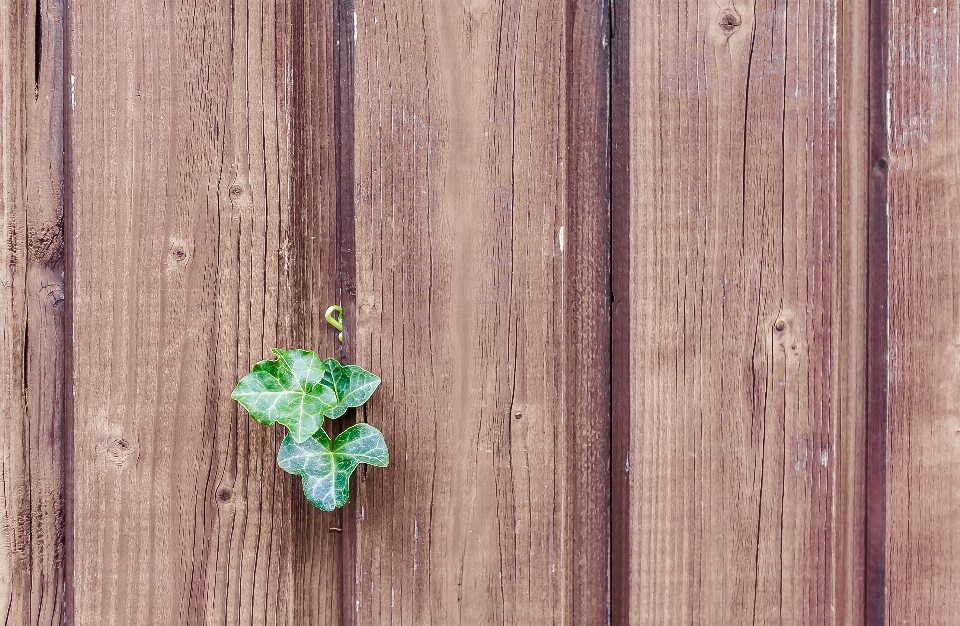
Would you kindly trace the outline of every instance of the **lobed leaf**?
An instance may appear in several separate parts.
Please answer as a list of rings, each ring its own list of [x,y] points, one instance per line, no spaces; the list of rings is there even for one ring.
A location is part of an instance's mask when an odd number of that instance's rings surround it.
[[[331,419],[336,419],[342,416],[347,409],[362,406],[370,398],[381,382],[380,378],[358,366],[354,365],[341,366],[335,359],[328,359],[323,362],[324,373],[322,382],[334,390],[337,400],[336,405],[326,410],[324,414]]]
[[[306,496],[313,505],[325,511],[331,511],[344,505],[349,497],[349,479],[356,467],[362,463],[383,467],[388,465],[389,455],[382,433],[374,427],[365,423],[360,423],[347,428],[332,442],[322,428],[305,442],[298,442],[289,435],[282,442],[278,455],[278,465],[288,473],[300,475],[303,479],[303,489]]]
[[[321,427],[324,413],[337,406],[340,401],[336,392],[331,385],[324,382],[327,367],[312,351],[274,349],[277,360],[267,360],[257,363],[251,372],[242,378],[232,394],[232,398],[241,404],[257,422],[268,425],[279,423],[289,429],[289,436],[299,443],[309,440]]]

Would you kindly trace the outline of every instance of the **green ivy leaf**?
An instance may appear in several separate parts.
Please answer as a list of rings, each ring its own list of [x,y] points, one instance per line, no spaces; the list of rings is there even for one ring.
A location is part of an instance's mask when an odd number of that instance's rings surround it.
[[[359,423],[347,428],[332,442],[321,428],[312,437],[303,442],[297,442],[289,434],[282,443],[278,455],[278,465],[288,473],[300,475],[303,479],[303,489],[306,496],[313,505],[325,511],[331,511],[344,505],[349,497],[349,478],[359,464],[364,463],[386,468],[390,459],[382,433],[374,427],[365,423]]]
[[[333,420],[342,416],[348,408],[363,406],[381,383],[380,378],[358,366],[354,365],[341,366],[335,359],[328,359],[323,362],[324,373],[323,383],[329,386],[335,391],[337,400],[335,405],[325,411],[325,415]]]
[[[257,422],[268,425],[278,422],[288,429],[293,440],[299,443],[309,440],[321,427],[324,413],[339,403],[337,394],[332,386],[324,383],[326,367],[316,354],[310,351],[273,349],[278,360],[267,360],[257,363],[249,374],[243,377],[232,394],[232,398],[241,404]]]

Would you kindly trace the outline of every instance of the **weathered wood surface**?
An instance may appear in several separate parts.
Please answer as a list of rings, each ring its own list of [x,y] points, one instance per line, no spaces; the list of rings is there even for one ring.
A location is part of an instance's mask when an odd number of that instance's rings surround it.
[[[854,550],[863,512],[850,504],[862,501],[861,477],[844,465],[862,459],[862,415],[841,383],[857,386],[858,367],[862,367],[862,315],[850,307],[863,306],[862,243],[844,240],[845,230],[862,223],[861,206],[843,206],[840,200],[859,197],[840,185],[843,168],[862,168],[863,155],[840,141],[845,130],[863,142],[863,119],[841,107],[839,79],[864,68],[844,68],[842,63],[865,63],[862,54],[839,47],[836,34],[844,17],[833,2],[731,4],[662,2],[655,17],[633,5],[630,14],[630,198],[629,287],[630,342],[629,507],[630,593],[625,614],[633,624],[855,624],[860,605]]]
[[[26,190],[27,83],[27,21],[15,2],[7,1],[0,12],[0,216],[3,238],[0,247],[0,352],[0,415],[3,419],[0,437],[3,488],[0,492],[0,567],[0,600],[23,622],[29,616],[30,566],[30,536],[29,521],[30,505],[29,462],[25,359],[27,334],[26,267],[27,263]]]
[[[64,606],[63,338],[62,107],[62,3],[45,0],[38,2],[6,2],[0,10],[0,216],[3,245],[0,260],[0,347],[0,417],[0,459],[3,485],[0,509],[0,596],[5,624],[60,624]]]
[[[866,269],[865,380],[864,544],[864,625],[869,626],[882,626],[884,622],[886,587],[885,577],[887,428],[888,390],[888,273],[887,198],[888,144],[886,64],[886,1],[869,2],[868,39],[869,71],[865,73],[868,83],[868,96],[863,99],[868,113],[868,139],[864,142],[867,152],[866,241]]]
[[[838,625],[863,626],[867,624],[864,600],[865,586],[865,541],[866,523],[864,509],[867,488],[865,456],[867,441],[865,416],[868,410],[867,355],[869,309],[867,224],[869,208],[869,146],[870,122],[871,56],[870,3],[865,0],[855,0],[838,5],[837,77],[838,84],[837,133],[838,166],[836,173],[840,205],[835,209],[838,230],[835,243],[835,281],[832,285],[835,322],[833,334],[835,349],[830,356],[832,405],[835,433],[835,510],[832,530],[835,543],[833,603],[835,608],[833,623]]]
[[[68,18],[68,188],[72,215],[70,284],[72,300],[74,414],[73,575],[76,624],[330,624],[336,609],[336,518],[306,509],[297,484],[276,466],[275,454],[282,432],[255,424],[228,396],[237,380],[276,345],[333,350],[333,340],[322,324],[322,307],[334,299],[331,172],[321,158],[329,152],[330,112],[329,36],[322,33],[329,9],[302,2],[71,2]]]
[[[608,8],[601,2],[397,2],[384,4],[356,1],[355,151],[357,312],[356,361],[382,375],[383,385],[360,417],[384,430],[391,453],[391,467],[362,473],[352,519],[357,540],[352,596],[343,598],[358,624],[601,624],[607,620],[607,558],[609,478],[607,104]]]
[[[335,63],[336,31],[334,27],[335,11],[333,1],[291,0],[287,11],[277,11],[276,20],[289,22],[289,26],[278,25],[278,38],[289,36],[285,54],[289,64],[283,71],[284,80],[292,82],[291,119],[289,156],[292,173],[289,201],[281,204],[282,271],[280,276],[282,311],[278,328],[278,345],[287,349],[309,347],[320,354],[335,356],[340,348],[335,331],[325,322],[324,313],[328,306],[339,302],[337,267],[339,245],[337,199],[339,173],[335,156],[339,149],[335,100],[338,96],[339,71]],[[310,505],[303,496],[299,477],[294,482],[291,506],[293,510],[293,626],[325,626],[338,623],[341,607],[342,534],[334,529],[342,528],[341,514],[321,512]]]
[[[886,624],[955,625],[960,617],[960,441],[960,225],[960,34],[955,3],[939,2],[886,2],[886,102],[888,137],[887,233],[889,269],[887,323],[889,329],[886,504]]]
[[[821,624],[953,624],[960,613],[960,439],[955,231],[960,199],[960,27],[948,2],[665,3],[655,11],[597,0],[356,3],[300,0],[94,3],[30,0],[3,3],[0,20],[0,607],[8,624],[603,624]],[[344,354],[383,375],[383,388],[357,417],[385,430],[392,467],[361,472],[344,515],[316,512],[274,463],[281,432],[255,425],[228,397],[237,379],[275,346],[340,352],[322,311],[339,300],[356,315]]]

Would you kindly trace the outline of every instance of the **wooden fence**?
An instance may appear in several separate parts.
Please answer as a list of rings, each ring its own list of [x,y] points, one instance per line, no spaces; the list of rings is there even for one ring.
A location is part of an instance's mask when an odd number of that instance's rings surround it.
[[[580,0],[1,0],[0,7],[0,609],[6,624],[569,625],[960,625],[960,219],[960,8],[947,0],[676,1]],[[254,424],[229,397],[235,382],[275,346],[308,348],[364,365],[384,378],[371,404],[354,417],[382,428],[391,451],[391,467],[359,472],[348,507],[334,514],[312,509],[274,459],[282,432]],[[343,302],[347,338],[341,347],[321,312]]]

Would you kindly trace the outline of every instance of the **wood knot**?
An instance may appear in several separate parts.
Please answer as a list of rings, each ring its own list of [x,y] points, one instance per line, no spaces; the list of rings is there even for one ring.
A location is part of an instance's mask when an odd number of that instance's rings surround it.
[[[187,252],[185,248],[182,244],[176,243],[171,245],[169,251],[171,256],[175,261],[180,262],[184,261],[187,256]]]
[[[166,261],[166,271],[170,273],[180,270],[188,264],[190,256],[190,241],[177,236],[171,236],[169,240],[168,253]]]
[[[125,439],[121,438],[111,439],[107,446],[105,456],[108,461],[119,467],[123,465],[133,452],[133,446]]]
[[[243,194],[244,190],[241,184],[232,184],[229,189],[229,195],[232,200],[236,200],[240,198]]]
[[[742,22],[742,18],[735,8],[731,7],[727,7],[721,11],[718,22],[719,28],[725,35],[730,36],[734,34],[739,28]]]
[[[216,500],[220,503],[225,503],[230,502],[233,498],[233,491],[228,488],[219,488],[216,493]]]
[[[53,307],[58,309],[62,309],[65,296],[62,283],[51,283],[43,285],[39,292],[49,299]]]
[[[30,259],[44,266],[49,266],[60,262],[63,257],[64,245],[62,223],[59,219],[54,223],[50,224],[38,223],[43,221],[39,219],[29,219],[27,227],[27,250]]]

